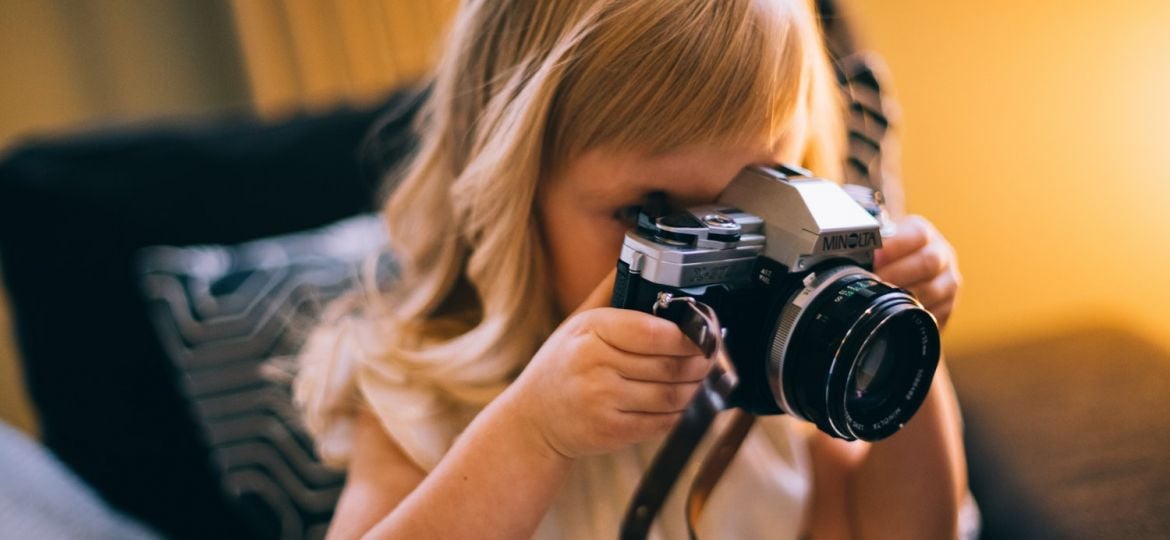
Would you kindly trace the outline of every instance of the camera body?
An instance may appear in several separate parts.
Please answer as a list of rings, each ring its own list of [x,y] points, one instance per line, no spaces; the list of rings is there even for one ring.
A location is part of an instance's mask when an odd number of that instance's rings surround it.
[[[731,404],[757,414],[789,414],[814,423],[828,434],[845,439],[877,440],[896,432],[923,402],[938,361],[940,348],[937,324],[931,315],[906,291],[882,282],[872,273],[873,253],[882,243],[879,220],[840,186],[793,166],[750,166],[739,173],[715,204],[639,214],[637,227],[626,234],[618,266],[612,305],[652,313],[662,293],[692,297],[714,308],[726,330],[725,344],[741,381],[731,397]]]

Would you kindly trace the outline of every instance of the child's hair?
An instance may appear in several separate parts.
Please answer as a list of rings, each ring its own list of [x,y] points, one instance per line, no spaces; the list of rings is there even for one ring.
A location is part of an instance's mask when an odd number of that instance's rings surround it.
[[[376,372],[392,358],[392,377],[408,376],[455,400],[482,405],[498,394],[524,366],[556,324],[542,234],[533,208],[539,181],[591,148],[658,153],[695,143],[725,143],[795,138],[805,166],[828,178],[839,177],[843,134],[838,94],[813,8],[807,0],[467,0],[458,13],[419,124],[420,145],[384,210],[392,245],[402,265],[401,281],[382,302],[364,307],[363,319],[376,327],[376,348],[367,347],[366,366]]]

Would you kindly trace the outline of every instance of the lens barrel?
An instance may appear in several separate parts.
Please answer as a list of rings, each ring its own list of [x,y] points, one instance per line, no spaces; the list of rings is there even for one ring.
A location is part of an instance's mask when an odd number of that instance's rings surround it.
[[[823,431],[845,440],[879,440],[893,434],[909,420],[924,401],[940,357],[940,339],[937,324],[932,315],[908,292],[885,283],[861,267],[846,264],[822,269],[809,275],[780,311],[772,336],[767,369],[774,398],[782,410],[816,424]]]

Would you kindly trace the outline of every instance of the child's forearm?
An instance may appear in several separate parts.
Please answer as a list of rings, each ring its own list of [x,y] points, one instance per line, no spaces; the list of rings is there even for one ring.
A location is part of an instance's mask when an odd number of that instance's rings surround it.
[[[961,421],[952,385],[945,365],[940,363],[930,393],[919,411],[903,430],[886,440],[872,444],[865,458],[849,479],[850,506],[855,538],[939,539],[956,537],[959,508],[967,493],[966,463],[963,449]]]
[[[367,534],[366,538],[516,538],[532,536],[570,470],[573,461],[551,450],[532,426],[524,425],[523,416],[511,411],[507,392],[482,412],[460,436],[450,451],[418,487],[388,516]]]

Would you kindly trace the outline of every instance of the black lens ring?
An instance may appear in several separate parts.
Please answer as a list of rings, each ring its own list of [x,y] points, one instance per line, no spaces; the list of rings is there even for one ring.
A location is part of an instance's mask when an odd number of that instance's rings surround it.
[[[885,297],[881,303],[862,315],[846,335],[833,359],[825,395],[829,421],[836,430],[858,440],[879,440],[895,433],[913,416],[924,401],[938,363],[940,349],[937,325],[932,315],[908,294],[900,292]],[[900,358],[899,362],[915,362],[911,369],[902,368],[901,373],[915,373],[899,381],[898,402],[884,403],[876,409],[884,411],[878,414],[856,411],[849,405],[849,391],[855,384],[856,373],[861,363],[861,354],[875,337],[894,324],[904,323],[917,325],[921,332],[914,349],[920,353]],[[850,359],[846,365],[841,359]],[[905,343],[895,339],[894,343]]]
[[[857,317],[845,333],[832,357],[824,393],[827,421],[831,423],[835,431],[851,438],[862,438],[849,419],[849,411],[847,406],[848,392],[860,361],[860,355],[867,345],[894,317],[908,309],[913,309],[919,305],[912,297],[903,292],[895,291],[884,296],[876,303]]]

